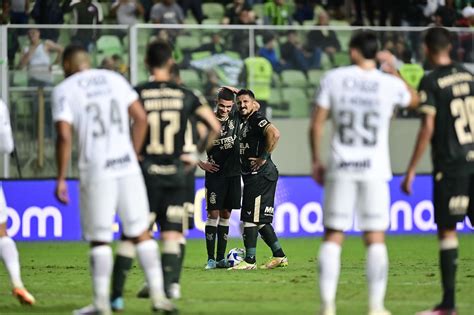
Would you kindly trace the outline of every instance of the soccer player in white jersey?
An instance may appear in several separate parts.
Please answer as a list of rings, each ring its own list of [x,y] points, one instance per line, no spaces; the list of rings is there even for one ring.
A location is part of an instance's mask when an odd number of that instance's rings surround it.
[[[387,315],[391,313],[384,308],[384,298],[387,284],[388,256],[383,234],[389,225],[389,214],[390,196],[388,182],[392,177],[389,156],[388,140],[390,119],[396,106],[407,107],[416,107],[418,98],[416,92],[395,76],[396,72],[394,67],[388,67],[394,75],[381,72],[376,68],[377,38],[372,32],[361,32],[354,35],[350,42],[350,56],[354,65],[339,68],[329,71],[322,80],[320,88],[315,100],[316,105],[312,118],[310,132],[312,151],[312,176],[318,183],[325,186],[323,218],[325,229],[324,239],[319,251],[321,310],[321,315],[335,314],[335,299],[338,279],[340,271],[340,255],[345,231],[351,227],[355,209],[358,226],[362,232],[367,251],[366,274],[368,283],[369,315]],[[321,141],[325,122],[330,115],[333,127],[330,157],[326,168],[320,158]]]
[[[31,305],[35,304],[35,299],[24,287],[20,274],[20,270],[19,255],[14,240],[7,235],[7,209],[1,181],[0,182],[0,258],[3,262],[10,276],[11,282],[13,287],[12,294],[23,304]],[[0,99],[0,154],[10,154],[13,150],[14,146],[8,108],[4,102]]]
[[[123,77],[113,71],[90,69],[89,55],[82,47],[71,45],[65,49],[63,56],[63,68],[67,78],[53,90],[53,116],[58,134],[57,147],[58,173],[56,191],[57,199],[66,204],[69,200],[66,180],[67,168],[71,153],[73,128],[77,136],[79,145],[80,193],[81,211],[81,224],[84,237],[91,244],[90,253],[94,300],[92,304],[74,312],[74,314],[111,314],[109,287],[113,263],[112,250],[109,245],[113,238],[113,224],[116,210],[122,221],[123,233],[136,244],[136,249],[140,263],[150,286],[150,295],[154,310],[173,312],[175,306],[165,297],[161,267],[157,244],[148,234],[148,203],[144,180],[139,167],[136,155],[143,145],[147,129],[146,114],[138,99],[138,95]],[[130,117],[134,122],[130,131]]]

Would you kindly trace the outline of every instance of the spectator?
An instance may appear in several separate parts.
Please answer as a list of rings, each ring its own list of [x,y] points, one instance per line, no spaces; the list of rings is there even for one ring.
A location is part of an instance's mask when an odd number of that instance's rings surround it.
[[[440,6],[436,11],[433,16],[433,20],[435,25],[437,26],[454,27],[456,23],[457,15],[457,13],[453,6]]]
[[[239,16],[242,11],[246,11],[247,12],[252,11],[252,7],[244,0],[233,0],[233,2],[227,5],[226,8],[224,18],[223,16],[222,24],[239,24],[240,20]]]
[[[152,6],[154,5],[154,1],[152,0],[140,0],[140,2],[144,9],[144,19],[145,23],[149,23],[150,19],[150,15]]]
[[[51,61],[50,54],[57,53],[55,63],[59,63],[63,50],[62,46],[53,42],[50,40],[41,41],[40,30],[32,28],[28,32],[29,46],[24,49],[19,65],[20,69],[27,67],[28,77],[28,86],[38,86],[43,87],[52,85],[53,79],[52,81]]]
[[[294,1],[296,8],[296,9],[293,15],[293,19],[302,25],[306,20],[313,20],[314,17],[314,13],[315,1],[305,0],[296,0]]]
[[[163,0],[163,1],[154,5],[151,10],[150,17],[152,23],[161,24],[184,24],[184,14],[180,6],[174,2],[176,0]]]
[[[10,3],[9,9],[10,17],[10,23],[13,24],[28,24],[29,16],[29,0],[3,0],[5,1],[9,1]]]
[[[249,56],[249,47],[248,32],[239,30],[237,31],[233,30],[230,34],[230,38],[229,42],[232,50],[238,52],[243,59]],[[243,25],[255,25],[255,15],[253,11],[245,10],[241,10],[239,14],[238,24]]]
[[[216,54],[223,53],[225,49],[224,44],[223,46],[221,35],[217,32],[216,32],[212,34],[211,41],[210,43],[202,45],[201,47],[196,50],[199,51],[209,51],[213,54]]]
[[[62,9],[60,5],[59,1],[43,0],[36,0],[33,8],[31,12],[31,16],[34,20],[36,24],[55,24],[60,25],[64,22]],[[59,29],[42,29],[42,38],[57,42],[59,35]]]
[[[113,54],[115,55],[103,57],[104,58],[101,63],[100,68],[118,72],[122,75],[126,75],[126,74],[128,70],[127,66],[123,61],[121,56],[117,54]]]
[[[67,12],[72,11],[73,15],[72,24],[86,25],[90,25],[92,29],[77,29],[72,38],[72,42],[75,42],[81,45],[90,52],[94,49],[95,42],[99,35],[98,31],[92,27],[95,25],[101,24],[103,20],[103,14],[101,5],[96,0],[71,0],[68,6],[66,1],[66,7],[63,6],[63,11]]]
[[[269,25],[292,25],[292,19],[290,10],[289,6],[285,2],[285,0],[273,0],[273,1],[265,3],[264,8],[264,24]]]
[[[314,60],[313,66],[320,67],[320,62],[322,53],[328,54],[329,59],[333,66],[335,65],[335,55],[341,48],[339,41],[335,32],[332,30],[322,29],[324,30],[314,30],[310,31],[307,35],[306,48],[307,52],[314,55]],[[320,11],[318,18],[318,23],[315,25],[321,26],[325,26],[329,25],[329,15],[324,11]]]
[[[315,58],[316,54],[312,53],[307,54],[303,49],[302,45],[299,40],[296,31],[291,30],[287,32],[287,41],[282,45],[280,49],[282,62],[285,66],[286,69],[295,69],[300,70],[305,72],[312,68],[318,68],[320,59]]]
[[[115,0],[111,7],[111,13],[116,15],[118,25],[119,24],[126,25],[130,26],[136,24],[141,16],[144,16],[145,12],[143,5],[137,0]]]
[[[362,0],[354,0],[354,4],[356,12],[356,20],[351,24],[355,26],[360,26],[364,25],[364,18],[362,12]],[[364,0],[365,8],[366,15],[370,25],[375,27],[374,12],[374,5],[373,0]]]
[[[264,46],[259,49],[258,55],[268,60],[272,66],[273,70],[278,73],[280,73],[283,69],[283,65],[280,61],[276,53],[275,47],[276,43],[276,40],[274,35],[270,33],[267,33],[263,35],[263,42]]]
[[[202,0],[178,0],[178,3],[181,7],[185,18],[187,15],[187,13],[189,9],[190,9],[194,17],[198,23],[199,24],[201,24],[204,19],[204,16],[202,8]]]

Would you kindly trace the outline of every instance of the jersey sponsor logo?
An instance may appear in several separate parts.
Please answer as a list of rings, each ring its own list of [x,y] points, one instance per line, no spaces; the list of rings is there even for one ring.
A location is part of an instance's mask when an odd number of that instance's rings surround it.
[[[365,169],[369,169],[371,166],[371,160],[369,159],[364,159],[366,160],[356,161],[343,161],[339,163],[337,167],[340,169],[348,169],[348,168],[360,170]]]
[[[269,122],[267,120],[263,120],[259,122],[258,125],[261,129],[262,128],[266,126]]]
[[[116,159],[112,159],[106,160],[105,167],[105,168],[109,168],[114,167],[114,168],[119,167],[123,167],[123,164],[126,164],[131,162],[131,158],[129,154],[128,154],[124,156]]]
[[[454,196],[450,198],[449,203],[449,211],[451,215],[466,215],[469,204],[469,200],[470,200],[469,196],[465,196],[461,195],[462,196]]]
[[[274,207],[266,207],[264,211],[264,215],[267,216],[273,216],[274,212]]]
[[[211,192],[209,198],[209,202],[212,204],[216,204],[216,200],[217,196],[215,192]]]
[[[235,136],[231,136],[227,137],[214,140],[213,145],[214,146],[219,146],[220,151],[221,150],[225,150],[230,149],[234,147],[234,142],[236,138]]]
[[[245,154],[245,150],[250,148],[249,144],[247,143],[240,143],[240,155],[244,155]]]
[[[153,164],[149,166],[147,172],[151,175],[172,175],[177,173],[177,166],[175,165],[161,165]]]

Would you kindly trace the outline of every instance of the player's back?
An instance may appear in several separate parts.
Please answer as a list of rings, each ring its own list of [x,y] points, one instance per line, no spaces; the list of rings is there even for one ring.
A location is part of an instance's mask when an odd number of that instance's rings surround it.
[[[171,82],[159,82],[153,81],[139,85],[136,89],[143,103],[147,116],[149,127],[148,133],[142,153],[145,159],[144,167],[149,175],[157,175],[172,176],[182,172],[182,164],[180,160],[185,143],[185,133],[189,120],[196,110],[203,103],[191,90]]]
[[[410,100],[410,95],[402,80],[375,69],[365,70],[357,66],[347,66],[330,71],[323,79],[317,101],[320,105],[329,109],[331,113],[331,118],[333,123],[332,152],[329,168],[329,176],[347,176],[359,179],[374,177],[389,179],[391,175],[388,142],[390,120],[396,105],[407,106]]]
[[[124,78],[115,72],[104,70],[91,69],[79,72],[69,77],[54,89],[53,96],[54,107],[53,114],[56,121],[61,120],[66,121],[72,124],[78,137],[79,145],[79,167],[82,177],[86,176],[92,178],[112,176],[111,177],[140,172],[131,141],[128,109],[131,104],[138,99],[137,94]]]
[[[435,171],[464,172],[474,172],[474,77],[468,70],[461,65],[455,63],[448,65],[438,67],[424,77],[420,85],[421,110],[427,112],[434,111],[435,115],[435,125],[434,134],[432,138],[432,147],[433,159]]]

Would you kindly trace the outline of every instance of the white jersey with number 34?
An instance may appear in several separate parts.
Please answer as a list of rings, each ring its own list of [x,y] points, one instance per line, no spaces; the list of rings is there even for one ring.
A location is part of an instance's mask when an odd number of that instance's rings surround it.
[[[333,125],[330,159],[326,176],[330,179],[343,178],[359,180],[382,179],[388,180],[392,177],[389,155],[389,148],[388,143],[390,120],[396,106],[406,107],[410,103],[411,97],[409,90],[401,79],[375,69],[371,70],[366,70],[354,65],[329,71],[321,81],[320,89],[316,97],[316,105],[329,110]]]
[[[130,129],[128,109],[131,104],[138,99],[138,94],[122,76],[112,71],[91,69],[79,72],[69,77],[56,87],[53,92],[53,118],[55,122],[63,121],[72,125],[78,138],[79,144],[79,167],[81,179],[114,178],[126,175],[139,173],[140,171],[130,136]]]

